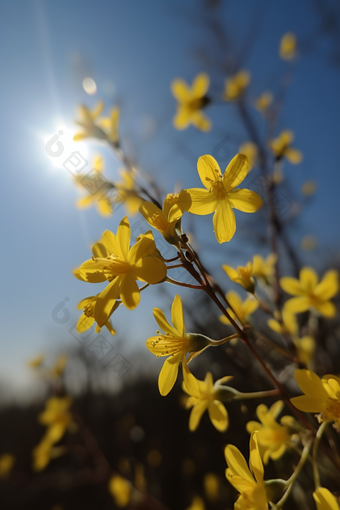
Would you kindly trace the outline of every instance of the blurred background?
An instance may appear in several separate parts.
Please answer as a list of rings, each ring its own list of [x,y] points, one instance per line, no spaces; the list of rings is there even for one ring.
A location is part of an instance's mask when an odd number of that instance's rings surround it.
[[[169,315],[171,302],[177,290],[166,284],[147,290],[134,313],[122,307],[112,320],[117,336],[102,330],[102,344],[98,347],[95,333],[76,334],[77,303],[87,295],[87,285],[73,277],[72,271],[89,257],[91,245],[108,229],[114,232],[125,213],[123,205],[109,218],[101,217],[94,208],[77,210],[75,204],[80,195],[72,176],[63,165],[66,155],[78,150],[90,167],[97,154],[105,159],[105,178],[116,180],[122,165],[109,148],[93,139],[75,144],[77,108],[82,102],[92,109],[99,100],[105,101],[105,113],[115,104],[121,111],[120,133],[122,146],[132,161],[156,183],[163,196],[175,190],[200,186],[196,165],[201,154],[212,154],[223,169],[249,137],[233,103],[222,102],[225,78],[244,68],[252,74],[247,98],[250,105],[267,89],[281,102],[274,135],[288,128],[295,133],[294,145],[305,155],[300,165],[284,164],[280,196],[283,203],[281,218],[293,256],[282,249],[282,265],[288,275],[303,265],[312,265],[321,275],[326,269],[339,267],[339,158],[340,6],[337,0],[307,0],[279,2],[242,0],[149,1],[36,1],[16,2],[0,0],[0,42],[2,117],[1,147],[3,171],[0,201],[3,239],[2,260],[0,389],[0,452],[11,452],[17,460],[11,480],[0,482],[3,508],[115,508],[92,441],[96,438],[111,468],[151,495],[143,504],[145,508],[189,508],[195,496],[203,497],[205,508],[231,508],[237,494],[225,480],[223,448],[228,443],[237,444],[240,428],[252,417],[256,405],[230,404],[230,429],[220,435],[205,416],[196,434],[190,433],[180,380],[169,397],[160,397],[156,382],[162,362],[148,352],[144,343],[158,329],[151,312],[155,305]],[[36,420],[53,383],[28,365],[29,360],[43,353],[50,367],[61,353],[69,357],[61,377],[68,392],[75,398],[77,412],[91,432],[72,457],[57,458],[40,475],[31,471],[31,452],[44,431]],[[238,235],[218,249],[210,217],[185,216],[183,224],[205,265],[225,291],[233,287],[220,265],[243,265],[256,253],[269,254],[265,209],[256,215],[236,214]],[[193,128],[176,132],[172,124],[176,104],[169,83],[178,76],[190,83],[200,71],[210,74],[209,104],[205,112],[214,125],[208,135]],[[233,350],[217,349],[195,362],[195,375],[203,378],[207,368],[217,377],[233,374],[236,388],[248,390],[250,377],[254,389],[272,388],[239,345]],[[196,291],[183,291],[187,328],[218,339],[226,335],[226,327],[218,321],[219,313]],[[335,322],[331,333],[325,324],[315,365],[336,370],[339,325]],[[278,57],[280,38],[287,32],[296,33],[300,57],[293,65]],[[65,151],[62,157],[52,158],[45,147],[59,131]],[[253,107],[251,116],[261,139],[267,136],[264,117]],[[143,218],[136,216],[130,220],[133,238],[149,229]],[[257,188],[260,171],[255,167],[243,184],[251,189]],[[282,379],[289,385],[290,372],[286,372],[262,345],[264,354],[283,372]],[[163,256],[174,256],[175,250],[162,243]],[[284,475],[284,461],[268,470]],[[254,317],[255,324],[266,325],[260,310]],[[112,367],[112,359],[120,360],[120,370]],[[178,279],[187,277],[178,271],[173,274]]]

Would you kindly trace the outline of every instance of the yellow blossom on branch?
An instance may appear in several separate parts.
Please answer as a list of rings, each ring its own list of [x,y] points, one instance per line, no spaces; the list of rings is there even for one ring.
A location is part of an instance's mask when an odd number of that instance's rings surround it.
[[[104,178],[102,176],[104,165],[103,157],[97,156],[93,163],[93,168],[94,172],[86,177],[86,180],[82,175],[75,176],[75,182],[83,189],[89,190],[93,189],[89,194],[81,198],[77,202],[77,208],[86,208],[94,204],[96,204],[99,213],[103,216],[109,216],[112,214],[113,210],[111,202],[108,196],[108,191],[112,190],[112,185]]]
[[[209,345],[213,345],[213,341],[201,335],[186,333],[183,312],[182,302],[180,297],[176,294],[171,309],[171,316],[173,327],[169,324],[163,312],[159,308],[154,308],[153,313],[154,317],[163,333],[158,331],[156,336],[150,337],[147,341],[146,345],[150,352],[159,357],[167,356],[160,373],[158,381],[159,390],[162,396],[166,396],[172,389],[176,381],[180,364],[182,361],[183,377],[186,389],[193,394],[198,394],[198,383],[195,377],[191,373],[188,367],[187,353],[193,353],[198,354]]]
[[[275,139],[270,142],[270,147],[277,161],[281,160],[284,156],[291,164],[298,164],[302,161],[303,157],[302,153],[298,150],[291,147],[291,145],[294,139],[294,133],[289,130],[285,130],[281,132],[278,138]]]
[[[114,474],[110,479],[108,489],[110,493],[113,497],[116,505],[120,508],[127,506],[130,501],[133,490],[133,488],[130,482],[124,478],[117,474]]]
[[[236,230],[236,222],[233,208],[249,213],[256,212],[262,205],[262,199],[254,192],[247,189],[235,189],[245,178],[249,170],[249,162],[246,156],[242,154],[237,154],[228,165],[223,175],[217,162],[211,155],[206,155],[202,156],[198,159],[197,168],[201,180],[206,189],[194,188],[187,190],[191,198],[190,213],[200,215],[206,215],[214,212],[213,222],[215,234],[219,243],[227,242],[231,240]]]
[[[226,80],[225,86],[224,99],[228,101],[235,101],[240,99],[244,94],[249,84],[251,77],[249,72],[245,70],[241,70],[236,74]]]
[[[235,321],[240,320],[242,324],[247,324],[249,320],[250,315],[255,312],[259,305],[258,301],[253,297],[249,296],[243,301],[237,292],[231,290],[225,295],[232,309],[227,307],[227,311],[231,317]],[[230,322],[225,315],[221,315],[219,319],[225,324],[230,325]]]
[[[6,453],[0,455],[0,479],[4,479],[4,478],[8,477],[13,467],[15,462],[15,458],[12,454]]]
[[[213,384],[212,374],[208,371],[204,381],[197,381],[198,385],[198,392],[194,394],[187,389],[184,382],[183,385],[183,390],[190,396],[187,401],[186,406],[188,408],[192,408],[189,420],[189,431],[195,431],[199,424],[203,413],[207,410],[211,421],[215,428],[221,432],[227,430],[229,422],[228,414],[226,409],[221,400],[222,395],[220,381],[217,381]],[[224,378],[224,381],[231,378]]]
[[[178,245],[178,236],[176,232],[176,227],[184,212],[188,210],[191,203],[191,199],[190,195],[186,190],[182,190],[179,194],[168,194],[164,201],[163,210],[159,209],[154,203],[144,201],[139,210],[148,223],[162,234],[165,240],[171,244]]]
[[[271,104],[273,100],[273,96],[271,92],[266,91],[259,96],[255,102],[255,107],[259,112],[264,113],[268,108]]]
[[[292,424],[294,424],[294,419],[290,416],[284,416],[281,420],[281,426],[276,420],[277,417],[283,409],[284,405],[283,401],[276,401],[269,410],[264,404],[258,405],[256,412],[258,418],[261,422],[252,421],[248,422],[246,428],[250,434],[255,431],[258,431],[257,436],[259,446],[259,450],[264,463],[267,464],[269,459],[276,460],[280,458],[284,454],[289,443],[293,435],[289,429]]]
[[[281,39],[279,49],[279,54],[282,59],[286,60],[290,60],[294,58],[296,54],[297,43],[297,39],[294,33],[285,33]]]
[[[111,108],[109,117],[106,117],[99,120],[99,124],[104,130],[107,136],[108,141],[117,147],[119,146],[119,134],[118,130],[120,114],[120,111],[118,107]]]
[[[274,331],[282,335],[290,334],[291,335],[297,351],[297,355],[301,363],[308,364],[312,357],[316,347],[316,343],[313,337],[308,335],[301,338],[298,337],[298,323],[295,315],[286,308],[282,309],[282,316],[279,312],[277,319],[269,319],[267,322],[268,326]]]
[[[339,289],[338,274],[337,270],[331,270],[326,273],[320,282],[317,274],[313,268],[305,267],[300,272],[300,280],[290,277],[285,277],[281,278],[280,283],[284,291],[296,297],[289,299],[285,304],[286,309],[294,313],[300,313],[309,310],[314,310],[327,317],[334,317],[336,314],[336,306],[329,300],[337,294]]]
[[[185,129],[191,124],[200,130],[206,132],[211,129],[211,121],[203,114],[202,109],[210,102],[206,95],[209,88],[210,80],[209,76],[205,73],[200,73],[195,78],[191,87],[182,79],[174,79],[171,84],[171,90],[173,95],[178,102],[177,107],[177,112],[173,120],[173,124],[176,129],[181,130]]]
[[[76,141],[80,141],[86,138],[93,137],[93,138],[106,139],[106,133],[100,128],[98,124],[98,120],[104,108],[104,104],[102,101],[97,103],[93,110],[91,110],[83,104],[79,108],[79,114],[80,120],[76,121],[76,123],[83,128],[83,131],[74,135],[73,139]]]
[[[138,212],[139,208],[144,201],[139,195],[135,187],[136,174],[135,171],[130,171],[123,169],[119,172],[123,181],[114,184],[115,188],[118,192],[114,199],[114,203],[123,203],[126,208],[127,212],[130,216],[135,216]]]
[[[321,379],[312,371],[303,369],[295,370],[295,378],[299,387],[303,391],[304,395],[292,398],[291,401],[296,408],[304,412],[313,413],[320,413],[318,418],[319,422],[328,421],[334,421],[338,429],[340,426],[340,378],[333,375],[326,375]]]
[[[258,155],[258,148],[256,144],[252,142],[245,142],[239,146],[239,153],[244,155],[248,158],[250,166],[248,170],[248,174],[256,164]]]
[[[268,501],[265,487],[264,476],[264,470],[259,450],[257,436],[258,432],[252,432],[249,446],[250,450],[249,469],[245,459],[239,450],[234,445],[227,445],[225,449],[225,456],[228,467],[226,471],[226,476],[228,480],[240,494],[234,508],[238,510],[268,510]]]
[[[28,366],[32,368],[40,368],[43,363],[45,359],[45,355],[41,354],[42,355],[37,356],[28,362]]]
[[[313,497],[315,501],[317,508],[317,510],[340,510],[340,507],[336,499],[331,492],[327,489],[319,486],[313,494]]]
[[[93,257],[81,265],[74,273],[78,279],[92,283],[109,281],[109,285],[97,296],[94,312],[94,317],[100,328],[107,324],[116,301],[119,296],[126,307],[131,310],[137,307],[140,301],[140,290],[137,284],[137,280],[152,284],[159,283],[165,279],[167,270],[164,262],[157,248],[151,232],[145,234],[138,237],[134,246],[130,249],[131,228],[127,217],[124,217],[120,223],[116,237],[110,230],[104,233],[101,240],[92,247]]]
[[[47,400],[45,409],[38,417],[39,423],[48,427],[46,432],[45,439],[52,443],[58,442],[62,437],[67,429],[71,430],[74,429],[75,425],[73,421],[72,415],[69,409],[72,403],[72,399],[69,397],[52,397]]]
[[[253,260],[253,269],[252,273],[254,277],[260,278],[264,280],[268,285],[275,273],[275,267],[277,260],[277,254],[270,253],[265,260],[261,255],[254,255]]]
[[[235,269],[227,265],[223,265],[222,267],[226,273],[233,282],[238,283],[244,287],[249,293],[254,293],[255,289],[255,281],[253,277],[253,262],[248,262],[245,267],[239,266]]]
[[[95,295],[97,296],[92,296],[82,299],[78,305],[79,310],[83,309],[84,311],[80,317],[77,324],[77,332],[82,333],[86,331],[91,328],[95,321],[95,308],[97,300],[99,294]],[[110,319],[108,319],[105,326],[109,331],[114,336],[116,333],[111,323]],[[116,302],[112,309],[111,313],[113,313],[115,309],[117,309],[120,303]],[[96,328],[96,332],[99,333],[101,329],[97,324]]]

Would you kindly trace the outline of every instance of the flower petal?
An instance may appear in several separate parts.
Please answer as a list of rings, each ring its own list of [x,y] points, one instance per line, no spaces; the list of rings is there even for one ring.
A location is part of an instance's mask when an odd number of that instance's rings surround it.
[[[303,154],[298,150],[294,148],[290,147],[288,147],[285,152],[285,157],[293,164],[300,164],[303,159]]]
[[[193,214],[201,215],[205,215],[213,213],[216,209],[219,203],[216,198],[214,194],[206,190],[199,188],[192,188],[187,190],[186,190],[189,194],[191,198],[191,204],[189,208],[189,212]]]
[[[123,275],[121,281],[120,292],[120,296],[124,305],[131,310],[135,309],[138,305],[140,301],[140,291],[134,276],[130,273]]]
[[[229,422],[228,419],[228,414],[226,409],[222,402],[215,400],[209,404],[208,411],[210,419],[215,428],[221,432],[227,430]]]
[[[314,308],[318,310],[320,313],[326,317],[330,318],[335,317],[335,316],[337,312],[336,306],[330,301],[326,301],[324,302],[318,302],[314,304]]]
[[[98,270],[98,266],[94,260],[90,259],[82,264],[79,268],[74,271],[74,275],[75,275],[77,279],[88,282],[92,283],[96,283],[103,282],[107,279],[105,275],[102,271]]]
[[[289,299],[285,304],[285,308],[289,311],[295,313],[300,313],[308,310],[311,306],[311,302],[309,298],[305,296],[299,296],[301,297],[297,297]]]
[[[170,392],[174,385],[176,381],[178,373],[179,364],[181,360],[182,354],[183,353],[179,353],[166,359],[160,372],[158,382],[159,391],[162,396],[166,396]]]
[[[220,244],[224,242],[229,242],[232,238],[236,230],[236,222],[234,213],[228,201],[224,200],[219,203],[214,215],[213,220],[214,229],[217,240]]]
[[[304,295],[304,290],[299,280],[295,278],[289,277],[282,277],[280,280],[280,284],[283,290],[289,294],[297,296]]]
[[[208,401],[206,400],[200,400],[199,402],[194,405],[191,411],[189,421],[189,430],[193,432],[194,431],[196,430],[200,422],[202,416],[208,406]]]
[[[99,295],[96,302],[95,309],[95,319],[99,326],[102,327],[105,325],[110,316],[111,311],[116,301],[119,296],[119,287],[121,279],[120,277],[115,277],[112,281]]]
[[[178,102],[186,102],[190,100],[191,96],[191,91],[188,85],[184,80],[179,78],[180,79],[174,79],[171,83],[171,91],[173,95]]]
[[[252,432],[250,440],[250,451],[249,466],[251,471],[253,472],[257,482],[263,481],[264,469],[259,450],[257,438],[257,432]]]
[[[156,284],[162,281],[166,277],[167,271],[166,267],[162,259],[158,257],[154,256],[144,257],[138,261],[135,267],[135,273],[138,279],[142,281],[146,282],[150,284]]]
[[[223,185],[228,192],[237,186],[244,180],[248,173],[250,169],[250,163],[247,157],[243,154],[237,154],[230,162],[227,167],[224,173],[223,178]]]
[[[314,291],[315,288],[318,282],[318,276],[316,272],[313,268],[309,267],[305,267],[301,269],[300,274],[300,278],[301,284],[305,292],[309,293]]]
[[[119,226],[117,230],[116,240],[118,245],[120,246],[121,251],[124,260],[127,260],[128,258],[130,247],[130,243],[131,231],[129,221],[127,216],[125,216],[121,221]]]
[[[218,163],[213,156],[209,155],[202,155],[198,160],[197,165],[197,169],[201,180],[203,185],[208,189],[210,189],[212,184],[213,183],[218,181],[222,174]]]
[[[339,510],[339,506],[335,498],[331,492],[327,489],[322,487],[320,487],[313,493],[313,497],[315,501],[317,508],[317,510]]]
[[[244,457],[238,449],[233,445],[227,445],[225,449],[225,457],[229,468],[233,475],[239,476],[250,483],[253,488],[255,485],[255,481],[249,470],[248,466]]]
[[[319,284],[316,287],[314,293],[317,297],[323,300],[327,300],[331,298],[338,293],[339,289],[339,275],[338,271],[334,270],[329,270],[331,271],[326,272]]]
[[[80,317],[77,323],[77,327],[76,328],[78,333],[82,333],[86,331],[91,328],[95,320],[93,317],[88,317],[83,313]]]
[[[231,206],[232,207],[243,212],[250,213],[255,212],[260,209],[263,204],[261,197],[256,193],[252,191],[245,189],[238,189],[228,192],[228,200]]]
[[[323,411],[324,409],[324,401],[310,396],[306,396],[304,395],[302,396],[294,397],[290,399],[291,403],[298,409],[301,411],[311,413],[318,413]]]
[[[190,123],[190,112],[188,109],[183,107],[179,107],[173,119],[173,125],[175,129],[182,130],[186,128],[187,128]]]
[[[169,333],[169,335],[177,336],[177,332],[168,322],[164,314],[160,309],[156,308],[153,309],[153,313],[155,320],[156,320],[159,327],[163,332],[168,333]]]
[[[313,371],[304,369],[299,369],[295,371],[294,376],[298,385],[302,392],[317,399],[327,399],[327,394],[324,388],[321,380]]]
[[[198,98],[205,96],[209,88],[210,83],[210,79],[208,74],[206,73],[199,73],[194,79],[192,85],[192,95]]]
[[[181,298],[177,295],[176,295],[173,301],[173,303],[171,309],[171,319],[174,327],[177,331],[179,336],[183,337],[185,330],[184,320],[183,313],[183,308]]]

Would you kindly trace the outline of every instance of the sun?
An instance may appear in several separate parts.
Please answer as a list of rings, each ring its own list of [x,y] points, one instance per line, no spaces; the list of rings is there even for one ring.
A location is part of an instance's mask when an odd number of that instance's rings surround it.
[[[75,142],[73,139],[74,131],[64,125],[59,125],[54,132],[44,136],[45,151],[52,165],[60,169],[62,168],[74,175],[77,175],[85,169],[89,163],[87,159],[88,155],[88,151],[85,142]]]

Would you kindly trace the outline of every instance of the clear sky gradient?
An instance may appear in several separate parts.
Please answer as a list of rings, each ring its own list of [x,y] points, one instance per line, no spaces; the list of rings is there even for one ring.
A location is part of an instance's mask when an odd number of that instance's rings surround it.
[[[208,136],[191,128],[181,133],[171,127],[176,104],[170,93],[170,81],[179,75],[190,82],[199,71],[211,72],[203,53],[213,48],[213,38],[200,22],[200,1],[57,1],[0,1],[0,59],[1,63],[0,96],[2,101],[1,146],[2,163],[1,212],[2,247],[0,384],[9,381],[9,386],[22,389],[31,380],[25,361],[43,350],[56,351],[76,341],[68,332],[79,316],[76,306],[80,299],[95,292],[92,287],[75,279],[71,271],[90,256],[90,247],[107,228],[115,231],[125,211],[121,207],[110,220],[100,217],[94,208],[80,211],[74,207],[79,194],[67,170],[56,166],[45,150],[45,143],[62,127],[75,133],[76,106],[82,102],[90,106],[102,98],[107,107],[116,103],[121,107],[121,135],[124,146],[133,150],[136,160],[159,184],[164,193],[173,192],[175,184],[182,188],[200,186],[195,164],[199,156],[212,152],[223,137],[227,135],[230,158],[237,152],[239,144],[247,138],[238,120],[234,106],[227,104],[213,105],[206,111],[215,126]],[[317,235],[319,243],[317,258],[320,264],[327,263],[332,254],[339,253],[339,195],[340,183],[338,121],[339,117],[340,63],[330,62],[333,45],[331,37],[314,35],[321,19],[311,0],[268,1],[235,0],[222,3],[218,14],[236,51],[243,47],[246,39],[249,43],[242,63],[252,74],[250,97],[255,98],[267,89],[276,91],[288,65],[277,57],[280,37],[287,31],[296,32],[299,41],[312,41],[311,50],[298,62],[277,131],[288,127],[296,133],[295,145],[304,153],[304,162],[298,166],[285,165],[286,192],[293,203],[301,199],[301,184],[308,179],[317,180],[318,192],[290,234],[297,247],[303,234]],[[122,352],[126,355],[155,332],[156,326],[151,313],[152,307],[162,303],[151,288],[136,312],[121,310],[113,324],[126,340]],[[242,244],[246,237],[242,232],[242,212],[236,215],[240,233],[229,245],[220,248],[218,256],[204,259],[207,266],[222,277],[219,267],[227,259],[230,264],[247,262],[249,254]],[[108,149],[91,141],[81,150],[90,164],[97,153],[105,156],[107,176],[115,179],[121,165]],[[212,228],[211,218],[189,217],[187,225],[188,230],[194,225],[199,243],[205,238],[210,246],[218,247]],[[70,317],[63,325],[53,321],[52,312],[65,298]],[[218,101],[223,89],[223,73],[212,72],[213,96]],[[85,76],[93,77],[99,90],[95,96],[87,95],[80,84]],[[261,116],[254,109],[253,116],[262,133],[264,128]],[[65,151],[73,150],[69,133],[65,139]],[[301,254],[302,260],[309,262],[308,255]],[[251,185],[251,173],[244,185]]]

